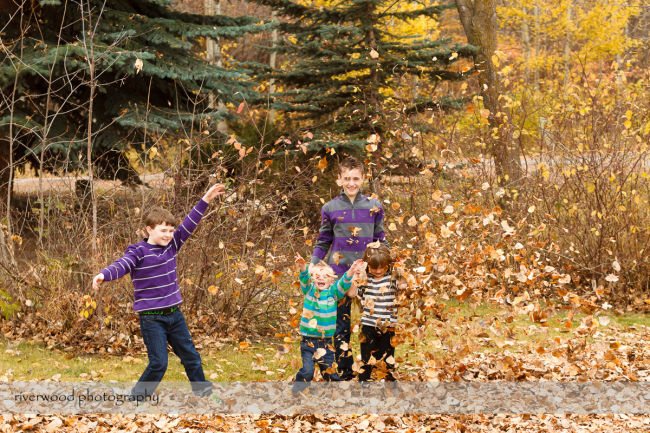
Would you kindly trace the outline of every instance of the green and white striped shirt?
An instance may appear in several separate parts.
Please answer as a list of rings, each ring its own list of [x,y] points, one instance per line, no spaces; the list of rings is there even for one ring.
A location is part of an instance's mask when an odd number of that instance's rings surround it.
[[[299,278],[301,289],[305,295],[302,315],[300,325],[300,331],[301,335],[309,337],[324,338],[332,337],[336,331],[337,311],[337,301],[345,296],[351,285],[351,279],[345,274],[335,283],[325,290],[319,291],[310,278],[308,271],[300,272]]]

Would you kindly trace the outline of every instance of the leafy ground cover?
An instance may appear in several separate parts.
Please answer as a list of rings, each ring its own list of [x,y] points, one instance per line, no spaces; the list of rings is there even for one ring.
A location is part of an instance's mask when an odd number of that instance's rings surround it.
[[[428,326],[423,339],[417,345],[402,343],[396,353],[400,380],[449,380],[472,381],[501,380],[550,380],[555,381],[596,380],[632,380],[647,381],[650,370],[650,317],[646,314],[602,315],[595,319],[591,316],[560,311],[543,324],[522,311],[485,304],[473,306],[453,300],[441,304],[438,313],[440,326]],[[87,432],[135,431],[142,432],[229,432],[234,431],[257,432],[439,432],[647,432],[650,428],[650,417],[646,415],[620,414],[586,415],[542,414],[500,415],[415,415],[393,416],[371,415],[307,415],[291,416],[269,415],[119,415],[45,416],[0,414],[0,431]],[[145,351],[137,343],[133,351],[123,355],[96,355],[78,356],[74,350],[48,348],[41,343],[4,340],[0,346],[0,380],[102,381],[136,379],[146,363]],[[217,339],[197,335],[207,374],[214,381],[290,380],[299,365],[299,351],[294,337],[280,334],[265,341]],[[170,354],[170,364],[165,381],[185,380],[182,368],[176,357]],[[354,338],[352,345],[357,354],[358,342]]]
[[[488,304],[472,305],[451,300],[438,305],[436,318],[427,323],[421,334],[412,329],[401,332],[402,343],[397,346],[396,357],[399,380],[555,380],[650,380],[650,314],[603,314],[597,317],[561,310],[542,322],[533,314],[525,312],[528,308],[501,308]],[[147,364],[146,351],[140,340],[136,340],[124,354],[80,354],[73,345],[54,349],[32,340],[21,339],[5,340],[0,344],[0,380],[41,380],[84,381],[135,380]],[[235,340],[207,335],[197,330],[193,333],[203,360],[207,376],[215,381],[291,380],[300,365],[297,333],[278,334],[265,338]],[[171,354],[166,380],[175,381],[185,380],[183,369],[175,355]],[[351,343],[354,353],[359,354],[356,334]],[[358,324],[358,310],[354,309],[353,321]]]

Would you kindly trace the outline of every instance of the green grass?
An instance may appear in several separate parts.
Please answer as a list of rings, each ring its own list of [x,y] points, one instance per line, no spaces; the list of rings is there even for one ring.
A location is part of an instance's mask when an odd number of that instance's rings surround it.
[[[15,346],[3,340],[0,344],[0,377],[6,376],[8,380],[57,379],[64,381],[109,380],[128,381],[136,381],[146,366],[147,360],[145,351],[134,356],[72,356],[68,353],[57,349],[46,349],[44,345],[24,343]],[[282,380],[296,373],[291,364],[300,359],[296,343],[291,344],[288,353],[281,355],[275,345],[253,344],[243,350],[238,343],[224,343],[218,348],[200,349],[206,375],[214,381],[229,381]],[[183,367],[175,354],[169,352],[169,362],[165,380],[170,381],[186,381]]]
[[[464,344],[468,337],[468,330],[485,331],[489,339],[473,339],[478,342],[475,349],[481,352],[498,352],[506,350],[517,353],[533,345],[543,344],[546,339],[557,337],[566,339],[574,333],[585,314],[576,314],[573,318],[570,329],[564,326],[568,316],[568,311],[558,310],[548,320],[548,326],[533,322],[528,315],[513,315],[511,323],[506,322],[507,310],[490,304],[483,304],[475,306],[453,300],[444,303],[447,320],[439,323],[434,321],[421,338],[400,345],[395,349],[398,363],[406,363],[412,366],[421,365],[427,361],[427,356],[443,357],[451,348]],[[44,345],[25,343],[15,345],[0,339],[0,378],[5,377],[9,380],[56,379],[63,381],[111,380],[126,381],[136,381],[146,366],[147,360],[145,351],[125,356],[92,355],[86,356],[56,349],[47,349]],[[217,341],[205,347],[199,347],[206,375],[212,381],[239,381],[288,380],[293,377],[300,366],[298,337],[287,340],[270,337],[264,341],[243,343],[225,340]],[[635,314],[617,315],[604,314],[611,319],[607,326],[598,326],[602,335],[614,334],[650,326],[650,314]],[[177,357],[171,352],[165,381],[186,381],[184,370]],[[351,345],[356,357],[359,353],[358,333],[353,333]],[[358,323],[359,312],[356,305],[353,309],[353,323]],[[489,329],[488,322],[503,335],[497,336]],[[510,336],[505,335],[507,327],[512,329]],[[514,345],[506,345],[506,340],[515,341]]]

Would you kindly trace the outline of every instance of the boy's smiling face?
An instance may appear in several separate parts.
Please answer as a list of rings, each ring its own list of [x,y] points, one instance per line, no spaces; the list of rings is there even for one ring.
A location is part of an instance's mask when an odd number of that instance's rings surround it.
[[[338,182],[343,189],[345,193],[351,200],[355,198],[358,193],[363,182],[363,172],[357,168],[351,169],[343,169],[340,173],[338,177]]]
[[[319,270],[314,271],[311,276],[312,281],[319,291],[324,290],[330,287],[333,282],[333,278],[327,272]]]
[[[158,224],[154,227],[147,226],[146,228],[148,235],[147,243],[154,245],[163,246],[167,246],[172,239],[174,230],[174,226],[164,223]]]

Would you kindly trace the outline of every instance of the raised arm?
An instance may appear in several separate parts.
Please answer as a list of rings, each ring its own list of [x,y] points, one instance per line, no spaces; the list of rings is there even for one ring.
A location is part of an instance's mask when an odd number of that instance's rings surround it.
[[[351,284],[349,288],[346,293],[347,296],[353,298],[357,295],[358,291],[358,285],[357,283],[359,279],[359,274],[365,270],[366,264],[362,259],[359,259],[354,262],[346,273],[348,276],[354,280]]]
[[[305,259],[298,253],[296,253],[295,258],[295,263],[296,267],[300,273],[299,272],[299,277],[300,287],[303,294],[307,294],[309,290],[310,277],[307,268]]]
[[[325,208],[321,208],[321,226],[319,230],[317,243],[311,258],[311,263],[315,264],[322,260],[326,257],[334,238],[333,226],[329,215]]]
[[[339,299],[343,298],[346,294],[351,297],[356,296],[356,287],[352,285],[352,280],[354,276],[365,264],[362,259],[357,259],[351,266],[336,283],[336,297]]]
[[[181,248],[184,243],[195,229],[202,218],[209,204],[215,197],[224,193],[225,186],[221,184],[216,184],[209,188],[202,198],[192,209],[179,226],[174,232],[171,244],[173,248],[177,251]]]

